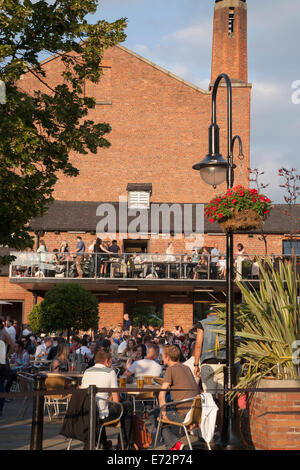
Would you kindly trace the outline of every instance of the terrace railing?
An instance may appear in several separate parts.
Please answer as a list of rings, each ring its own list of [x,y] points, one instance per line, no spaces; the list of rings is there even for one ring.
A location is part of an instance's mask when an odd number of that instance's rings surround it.
[[[15,258],[10,267],[10,278],[57,278],[65,278],[72,279],[80,277],[91,279],[107,278],[118,279],[160,280],[164,279],[173,280],[194,280],[198,279],[209,280],[225,280],[226,274],[226,257],[223,253],[217,259],[209,254],[167,254],[151,253],[141,254],[123,253],[119,254],[97,253],[84,253],[79,256],[69,253],[47,252],[29,252],[10,252]],[[257,260],[257,255],[235,256],[235,271],[237,279],[259,279],[259,264]],[[273,255],[269,257],[276,267],[281,259],[292,260],[289,255]]]

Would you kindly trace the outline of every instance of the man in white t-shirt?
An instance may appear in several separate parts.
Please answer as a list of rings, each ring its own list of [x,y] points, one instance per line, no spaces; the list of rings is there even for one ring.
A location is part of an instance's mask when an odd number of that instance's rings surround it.
[[[13,342],[16,342],[16,331],[13,325],[13,321],[9,320],[8,320],[6,329],[11,338]]]
[[[134,361],[130,367],[129,367],[125,373],[128,377],[133,375],[136,378],[147,376],[160,377],[162,370],[161,365],[156,362],[156,360],[159,356],[159,345],[153,344],[148,348],[148,352],[146,358],[140,360]]]
[[[95,356],[95,365],[84,372],[81,385],[81,389],[85,389],[94,384],[98,388],[118,388],[118,383],[115,371],[111,368],[112,362],[111,354],[103,349],[99,349]],[[99,417],[101,421],[110,421],[118,417],[120,413],[120,407],[114,404],[120,401],[118,392],[111,392],[112,400],[109,404],[102,399],[109,400],[110,392],[98,392],[96,395],[96,399],[99,412]],[[133,430],[132,407],[131,402],[124,402],[122,403],[124,410],[121,420],[121,424],[124,437],[124,444],[125,448],[131,446],[133,442]],[[102,442],[106,442],[106,437],[104,433]]]

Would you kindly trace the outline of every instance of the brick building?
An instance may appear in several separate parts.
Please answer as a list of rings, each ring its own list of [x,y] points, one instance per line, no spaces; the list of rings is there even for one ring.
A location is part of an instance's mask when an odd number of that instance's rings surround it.
[[[208,202],[215,194],[214,190],[204,184],[192,166],[206,155],[211,112],[211,91],[213,83],[219,73],[225,72],[231,77],[233,84],[233,131],[242,136],[245,158],[236,162],[235,183],[247,185],[250,162],[250,117],[251,85],[248,81],[247,66],[247,5],[245,0],[215,0],[211,80],[210,89],[205,91],[165,70],[122,46],[117,46],[106,51],[103,60],[103,75],[98,85],[86,83],[86,95],[96,97],[96,107],[88,116],[96,122],[108,122],[113,128],[108,138],[112,147],[99,150],[98,155],[71,155],[72,163],[79,169],[80,175],[74,179],[62,175],[55,188],[55,202],[44,217],[31,221],[30,228],[36,240],[36,249],[42,237],[51,253],[65,239],[74,251],[77,236],[81,235],[87,248],[96,236],[106,239],[115,237],[123,253],[143,252],[165,254],[171,238],[174,242],[175,253],[180,255],[189,254],[193,247],[213,246],[216,242],[221,251],[225,252],[225,237],[217,226],[204,226],[194,238],[186,236],[172,218],[170,234],[165,232],[162,215],[154,234],[149,227],[135,238],[128,227],[135,218],[129,212],[128,223],[124,228],[118,216],[115,233],[99,232],[99,207],[106,203],[120,211],[119,199],[128,200],[128,208],[143,208],[147,219],[154,205],[176,204],[177,208],[190,207],[192,215],[192,232],[197,231],[195,209],[197,204]],[[141,310],[162,314],[165,327],[169,329],[178,323],[188,330],[193,324],[194,316],[203,314],[209,303],[224,297],[225,280],[202,279],[197,281],[180,276],[159,279],[113,277],[103,278],[94,277],[73,278],[98,296],[100,325],[108,326],[122,322],[123,312],[132,315]],[[71,282],[68,277],[28,277],[17,274],[10,277],[3,271],[0,280],[0,300],[8,301],[12,305],[2,305],[2,313],[25,323],[34,303],[42,299],[48,289],[58,282]],[[269,252],[282,253],[283,224],[279,222],[283,211],[278,207],[266,223],[265,231],[268,235]],[[221,153],[226,156],[226,91],[223,86],[218,93],[218,122],[221,132]],[[236,243],[242,242],[250,254],[264,254],[264,245],[258,234],[236,235]],[[54,56],[42,62],[49,81],[55,86],[62,69],[61,57]],[[25,76],[19,85],[23,90],[41,89],[41,84],[31,76]],[[217,192],[223,191],[226,187],[219,187]]]

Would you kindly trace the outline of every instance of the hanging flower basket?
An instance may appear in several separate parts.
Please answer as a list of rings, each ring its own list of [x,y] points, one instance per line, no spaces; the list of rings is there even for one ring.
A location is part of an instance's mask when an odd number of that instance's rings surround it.
[[[271,211],[271,200],[265,196],[258,193],[258,190],[246,188],[239,186],[227,190],[226,194],[220,196],[210,202],[205,211],[205,216],[209,219],[211,223],[218,222],[224,232],[233,231],[242,231],[259,230],[262,226],[263,222]]]

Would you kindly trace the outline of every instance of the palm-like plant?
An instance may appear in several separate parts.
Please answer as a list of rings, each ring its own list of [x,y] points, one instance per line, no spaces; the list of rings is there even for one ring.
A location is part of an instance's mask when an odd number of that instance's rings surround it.
[[[269,259],[264,265],[259,260],[260,268],[260,282],[259,289],[255,290],[249,283],[237,282],[244,297],[244,303],[236,307],[235,314],[236,356],[237,360],[241,361],[242,365],[237,386],[241,388],[254,385],[262,378],[299,379],[297,366],[293,362],[293,343],[297,340],[297,336],[300,329],[300,307],[298,302],[297,291],[299,279],[293,268],[292,263],[286,262],[280,262],[277,270]],[[225,307],[219,309],[220,323],[225,324]],[[222,329],[222,334],[226,333]]]

